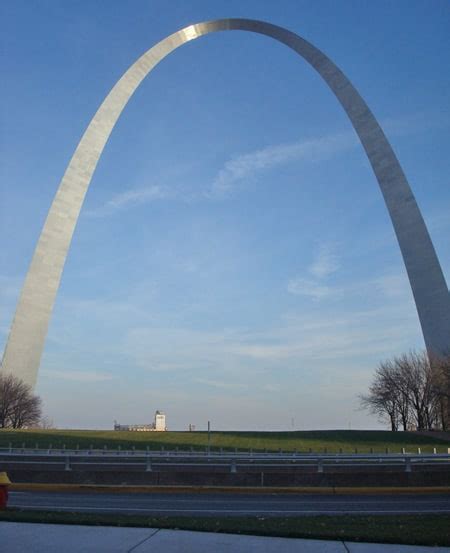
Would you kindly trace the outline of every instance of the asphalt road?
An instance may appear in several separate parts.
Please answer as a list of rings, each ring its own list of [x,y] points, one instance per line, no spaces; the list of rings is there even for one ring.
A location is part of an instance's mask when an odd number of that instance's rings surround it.
[[[232,493],[210,494],[174,493],[130,494],[46,492],[11,492],[8,506],[26,509],[79,512],[98,512],[124,514],[204,516],[219,516],[258,515],[270,517],[329,514],[397,514],[450,513],[450,495],[441,494],[361,495],[250,494]]]

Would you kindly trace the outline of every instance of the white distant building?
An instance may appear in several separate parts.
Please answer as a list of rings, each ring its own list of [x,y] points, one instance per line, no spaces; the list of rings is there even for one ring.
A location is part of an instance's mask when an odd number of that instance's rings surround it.
[[[163,431],[167,431],[166,423],[166,419],[165,414],[158,410],[155,413],[154,422],[151,424],[142,424],[122,425],[114,421],[114,431],[127,431],[140,432]]]
[[[166,420],[165,414],[158,410],[155,412],[154,429],[156,431],[165,431],[167,430],[166,425]]]
[[[116,423],[114,425],[114,430],[117,431],[126,431],[141,432],[145,432],[154,431],[153,424],[145,425],[145,424],[123,425]]]

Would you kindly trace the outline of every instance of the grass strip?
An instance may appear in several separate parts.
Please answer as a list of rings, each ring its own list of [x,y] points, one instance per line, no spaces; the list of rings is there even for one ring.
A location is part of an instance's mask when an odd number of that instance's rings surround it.
[[[130,527],[142,527],[240,534],[297,538],[319,539],[435,546],[450,546],[450,516],[442,514],[402,515],[391,516],[383,515],[363,515],[353,516],[343,515],[297,516],[268,518],[259,516],[231,517],[151,517],[143,515],[131,515],[23,510],[18,508],[0,511],[0,521],[109,526]]]
[[[376,453],[399,453],[404,449],[410,453],[433,453],[434,449],[439,453],[447,453],[447,449],[450,445],[450,439],[434,436],[427,436],[414,432],[369,431],[359,430],[326,430],[320,431],[252,432],[228,431],[213,431],[210,435],[211,451],[250,451],[291,452],[342,453],[368,453],[372,451]],[[204,451],[208,446],[208,432],[132,432],[54,429],[50,430],[22,430],[0,429],[0,447],[55,449],[87,449],[91,448],[96,449],[137,450],[165,451],[183,450]]]

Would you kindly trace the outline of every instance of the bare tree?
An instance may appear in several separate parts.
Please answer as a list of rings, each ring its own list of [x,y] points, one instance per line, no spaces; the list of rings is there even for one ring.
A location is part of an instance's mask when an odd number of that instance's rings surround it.
[[[412,351],[383,362],[377,368],[368,394],[360,397],[362,407],[379,416],[383,419],[388,417],[392,430],[397,430],[400,422],[405,430],[413,426],[419,430],[439,428],[447,429],[449,424],[450,382],[450,357],[430,359],[426,352],[416,352]]]
[[[387,418],[390,423],[392,431],[397,431],[399,420],[398,391],[396,386],[395,371],[395,365],[390,361],[381,362],[376,370],[374,378],[370,386],[368,394],[360,396],[361,406],[377,416],[383,420]]]
[[[431,360],[434,375],[433,380],[433,392],[435,395],[437,403],[437,411],[438,411],[442,429],[446,431],[450,429],[450,356],[444,357],[436,357]]]
[[[31,387],[18,378],[10,374],[6,374],[0,373],[0,428],[22,428],[36,425],[39,421],[41,417],[41,399],[32,393]]]
[[[435,392],[436,370],[430,361],[426,352],[416,352],[412,351],[393,359],[399,371],[399,386],[401,391],[407,398],[415,424],[418,430],[428,429],[432,429],[439,425],[438,402],[437,396]]]

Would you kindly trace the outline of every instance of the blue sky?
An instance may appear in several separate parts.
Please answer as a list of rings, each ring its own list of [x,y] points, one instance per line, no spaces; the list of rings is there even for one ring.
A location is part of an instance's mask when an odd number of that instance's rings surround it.
[[[122,115],[101,158],[77,226],[54,311],[37,386],[47,413],[58,426],[110,428],[114,419],[124,422],[149,422],[157,408],[166,412],[170,429],[205,428],[208,418],[216,429],[378,428],[380,423],[358,409],[357,395],[366,390],[377,361],[412,348],[423,348],[423,340],[397,242],[374,175],[342,108],[315,72],[293,52],[266,37],[234,32],[213,34],[187,44],[164,60],[142,84]],[[449,282],[450,190],[450,73],[444,69],[450,45],[450,6],[447,0],[348,1],[140,1],[6,1],[1,2],[2,66],[1,104],[0,273],[0,350],[4,347],[18,295],[50,203],[66,166],[87,124],[112,86],[134,60],[163,37],[189,24],[219,17],[245,17],[266,20],[288,28],[314,43],[335,61],[353,82],[385,129],[415,193]]]

